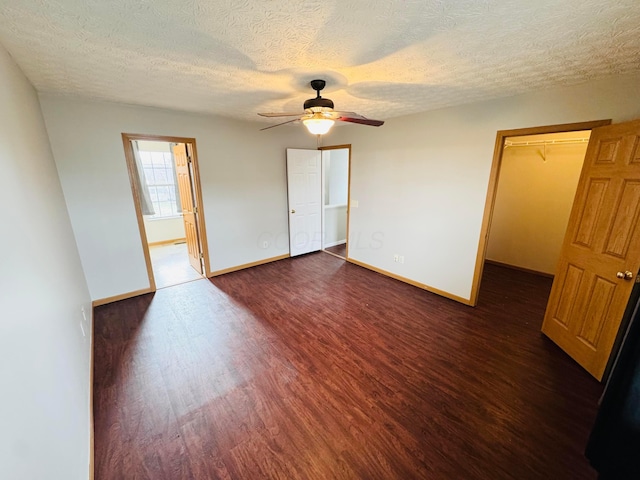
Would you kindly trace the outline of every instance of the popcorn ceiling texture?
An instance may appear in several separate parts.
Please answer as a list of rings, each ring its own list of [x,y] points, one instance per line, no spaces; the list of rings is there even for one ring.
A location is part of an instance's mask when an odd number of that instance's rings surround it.
[[[257,122],[257,112],[301,111],[303,101],[314,95],[307,83],[314,78],[325,78],[328,83],[323,95],[332,99],[339,110],[355,111],[371,118],[382,119],[476,101],[507,96],[558,85],[574,84],[597,78],[640,71],[640,0],[379,0],[0,0],[0,39],[38,91],[213,114]]]

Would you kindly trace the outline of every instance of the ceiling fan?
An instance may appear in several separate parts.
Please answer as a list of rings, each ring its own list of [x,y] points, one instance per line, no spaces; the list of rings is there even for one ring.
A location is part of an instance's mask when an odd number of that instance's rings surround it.
[[[320,97],[320,91],[325,88],[326,83],[323,79],[311,80],[310,85],[317,93],[317,97],[309,99],[304,102],[304,112],[298,113],[258,113],[258,115],[266,117],[298,117],[287,121],[261,129],[264,130],[301,120],[311,134],[321,135],[327,133],[336,121],[354,123],[378,127],[384,124],[384,121],[369,119],[363,116],[353,112],[334,111],[334,103],[330,99]]]

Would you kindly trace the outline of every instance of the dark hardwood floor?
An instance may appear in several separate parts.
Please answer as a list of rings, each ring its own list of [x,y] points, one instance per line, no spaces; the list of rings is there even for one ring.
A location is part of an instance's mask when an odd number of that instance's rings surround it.
[[[332,253],[346,259],[347,253],[347,247],[346,243],[344,244],[336,245],[334,246],[325,248],[325,251]]]
[[[536,479],[596,479],[583,454],[602,387],[539,332],[550,284],[548,278],[487,265],[478,307],[467,307],[372,272],[321,252],[168,288],[151,294],[96,308],[94,394],[96,479],[398,479],[463,480]]]

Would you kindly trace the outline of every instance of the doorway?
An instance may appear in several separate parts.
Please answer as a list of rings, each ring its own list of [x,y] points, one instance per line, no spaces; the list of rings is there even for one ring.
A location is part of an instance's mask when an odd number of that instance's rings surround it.
[[[477,302],[484,265],[487,258],[487,248],[495,207],[500,175],[505,149],[509,148],[509,142],[527,141],[520,138],[540,135],[561,134],[566,134],[572,137],[578,132],[585,132],[601,126],[610,125],[611,119],[595,121],[527,128],[498,131],[496,135],[496,140],[483,219],[470,299],[470,305],[475,306]],[[525,270],[536,270],[533,268],[521,267]],[[538,139],[544,141],[544,136]]]
[[[322,231],[322,248],[325,252],[346,260],[348,256],[348,231],[350,172],[350,156],[351,150],[350,145],[338,145],[340,146],[320,147],[322,158],[322,190],[323,194]]]
[[[582,168],[591,130],[508,137],[505,139],[496,192],[493,214],[487,244],[486,262],[553,278],[562,245]]]
[[[547,300],[542,332],[599,381],[610,367],[614,343],[619,341],[620,329],[638,262],[638,244],[631,245],[639,205],[637,191],[640,175],[637,165],[637,138],[640,127],[639,121],[610,125],[611,121],[602,121],[595,125],[575,124],[561,130],[573,139],[561,136],[568,142],[582,142],[582,134],[589,130],[588,144],[579,163],[580,172],[576,187],[565,192],[570,215],[538,212],[543,223],[552,224],[555,216],[563,219],[551,260],[546,267],[553,280]],[[498,183],[508,148],[539,139],[521,136],[527,131],[498,132],[490,188],[485,213],[485,234],[482,239],[482,258],[489,259],[492,239],[488,240],[490,223],[492,232],[499,216],[497,207],[501,188]],[[513,190],[522,189],[535,182],[535,174],[520,171],[525,181]],[[543,163],[547,159],[544,148],[541,156]],[[547,135],[552,127],[545,127]],[[540,273],[540,269],[530,269],[536,273]],[[580,133],[578,125],[586,130]]]
[[[151,291],[207,277],[209,263],[202,205],[195,139],[189,138],[123,134],[123,142],[149,279]]]
[[[348,256],[348,246],[350,155],[350,145],[338,145],[340,146],[322,147],[316,150],[300,149],[287,149],[287,182],[289,229],[289,252],[292,257],[322,250],[322,251],[346,260]]]

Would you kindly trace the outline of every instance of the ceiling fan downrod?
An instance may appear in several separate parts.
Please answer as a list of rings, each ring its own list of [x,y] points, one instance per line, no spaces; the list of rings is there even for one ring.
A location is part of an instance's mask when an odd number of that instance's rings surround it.
[[[333,109],[334,105],[333,101],[321,97],[320,92],[325,87],[326,83],[324,80],[319,79],[315,79],[310,82],[311,87],[317,92],[317,96],[315,98],[309,99],[304,102],[304,110],[320,107],[318,108],[326,108]]]

